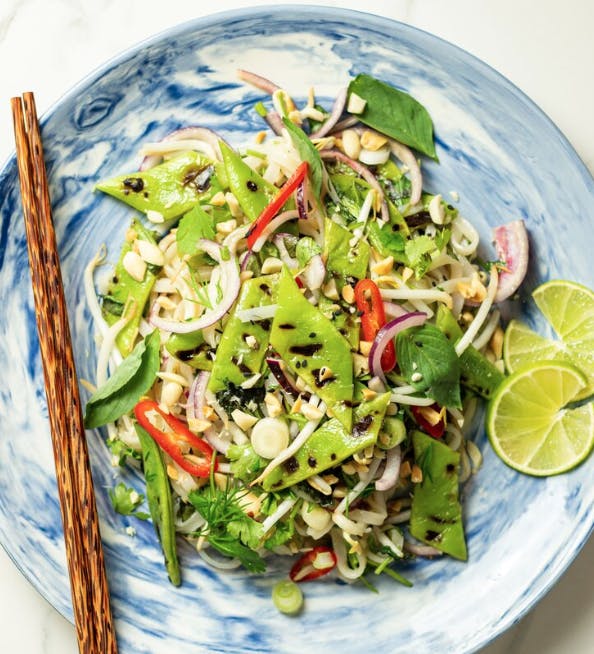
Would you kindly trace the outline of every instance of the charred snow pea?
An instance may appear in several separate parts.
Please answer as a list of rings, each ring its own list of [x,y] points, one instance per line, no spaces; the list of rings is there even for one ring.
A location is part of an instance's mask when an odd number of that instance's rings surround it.
[[[118,348],[123,356],[127,356],[133,349],[144,309],[156,278],[157,268],[153,266],[147,266],[143,279],[139,281],[130,275],[124,265],[124,258],[132,249],[132,241],[126,240],[122,248],[119,259],[105,295],[102,299],[102,314],[108,324],[112,325],[125,315],[129,320],[118,334],[116,341]],[[156,244],[153,233],[145,228],[139,221],[134,221],[131,228],[137,239]]]
[[[141,444],[147,499],[154,527],[161,545],[169,578],[172,584],[178,587],[181,583],[180,567],[177,554],[176,537],[174,518],[173,503],[166,469],[159,446],[143,428],[137,425],[136,430]]]
[[[353,368],[350,344],[327,318],[304,298],[288,269],[283,268],[278,285],[278,307],[272,325],[270,336],[270,343],[293,372],[301,377],[332,410],[333,414],[346,429],[350,430],[352,421],[353,379]]]
[[[461,383],[472,391],[487,399],[491,397],[504,378],[504,374],[470,344],[460,356],[461,377]],[[441,304],[436,315],[436,326],[454,343],[461,338],[463,333],[451,311]]]
[[[366,241],[360,239],[352,246],[353,233],[332,220],[327,218],[325,222],[325,242],[324,253],[327,260],[327,269],[344,278],[351,277],[358,279],[366,277],[370,253],[370,248]]]
[[[421,468],[423,475],[422,481],[414,485],[410,524],[410,532],[412,536],[433,547],[460,560],[467,560],[467,552],[462,521],[462,512],[459,497],[458,470],[460,455],[445,444],[420,431],[414,431],[412,437],[416,463]]]
[[[273,199],[278,191],[276,187],[265,180],[244,161],[239,154],[222,141],[219,141],[227,180],[231,191],[234,195],[244,213],[250,221],[255,221]]]
[[[172,334],[168,339],[165,345],[166,349],[172,356],[196,369],[203,370],[211,370],[213,365],[212,359],[208,358],[208,352],[209,348],[205,345],[205,341],[201,331],[184,334]]]
[[[390,398],[390,393],[385,393],[359,405],[353,411],[353,427],[348,430],[335,418],[330,419],[315,431],[296,454],[270,473],[263,481],[263,487],[267,490],[277,490],[291,486],[338,464],[354,454],[376,443]]]
[[[187,212],[190,208],[200,202],[206,202],[218,192],[225,189],[221,178],[220,169],[223,165],[213,162],[198,152],[186,152],[170,159],[148,170],[115,177],[97,184],[97,189],[125,202],[141,212],[154,211],[162,215],[165,220],[176,218]]]
[[[223,332],[211,374],[208,388],[215,394],[232,383],[238,386],[247,379],[261,370],[269,340],[270,320],[246,319],[242,312],[274,304],[276,300],[278,275],[268,275],[250,279],[244,283],[233,314],[228,321]]]
[[[321,294],[318,304],[318,308],[322,314],[330,320],[338,331],[346,338],[354,351],[358,349],[360,340],[359,336],[360,332],[360,322],[356,313],[350,313],[346,311],[338,304]]]

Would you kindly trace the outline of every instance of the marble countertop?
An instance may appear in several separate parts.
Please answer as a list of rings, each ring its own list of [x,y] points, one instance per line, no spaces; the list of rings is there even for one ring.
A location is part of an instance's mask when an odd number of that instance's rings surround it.
[[[594,101],[593,77],[594,43],[591,33],[594,17],[592,0],[568,0],[565,4],[554,0],[469,0],[327,0],[316,4],[363,10],[402,21],[442,37],[476,55],[514,82],[548,114],[570,141],[590,170],[594,172],[594,122],[591,118]],[[28,90],[34,90],[39,110],[43,112],[85,74],[130,45],[179,22],[208,13],[253,5],[290,4],[260,0],[219,0],[214,7],[191,0],[176,0],[166,4],[152,0],[104,0],[100,2],[77,0],[3,0],[0,7],[0,160],[4,161],[14,149],[8,98]],[[590,540],[570,568],[550,592],[521,622],[483,650],[483,654],[586,654],[594,651],[594,594],[590,588],[594,563],[594,538]],[[20,652],[24,654],[72,654],[77,651],[74,629],[24,579],[5,552],[0,547],[0,652]]]

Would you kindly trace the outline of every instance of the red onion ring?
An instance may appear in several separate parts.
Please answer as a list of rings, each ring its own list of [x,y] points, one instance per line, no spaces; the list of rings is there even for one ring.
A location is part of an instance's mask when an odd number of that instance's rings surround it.
[[[394,487],[398,481],[401,462],[401,450],[400,446],[395,446],[387,452],[385,467],[381,476],[375,483],[375,489],[379,491],[385,491]]]
[[[300,220],[308,220],[308,214],[306,206],[305,197],[306,196],[305,189],[307,177],[305,177],[303,181],[297,188],[295,192],[295,200]]]
[[[378,194],[381,200],[381,212],[382,220],[389,222],[390,218],[388,208],[383,190],[375,177],[367,167],[337,150],[333,149],[331,150],[323,150],[319,152],[322,159],[335,160],[344,163],[350,167],[366,181]]]
[[[194,379],[190,387],[189,392],[187,411],[187,416],[189,420],[194,419],[205,420],[204,411],[206,400],[205,394],[210,376],[210,372],[206,371],[201,371]],[[216,450],[221,453],[226,454],[230,443],[219,437],[213,428],[209,428],[204,433],[205,440]]]
[[[386,380],[381,364],[381,356],[387,345],[397,334],[406,328],[423,325],[427,318],[427,314],[420,312],[410,312],[387,323],[379,330],[372,344],[369,354],[369,367],[373,375],[378,376],[384,383]]]
[[[254,73],[242,69],[238,69],[237,74],[240,79],[271,95],[276,91],[280,89],[280,87],[268,79]]]
[[[334,128],[344,111],[347,97],[347,88],[345,87],[340,91],[335,100],[330,114],[324,123],[315,131],[310,134],[310,138],[321,138],[325,136]]]
[[[521,284],[527,272],[529,256],[529,244],[527,231],[523,220],[517,220],[497,227],[493,231],[493,236],[497,257],[505,262],[505,268],[499,270],[498,286],[494,302],[500,302],[511,296]]]
[[[286,233],[278,233],[274,236],[273,241],[279,251],[280,258],[283,262],[290,269],[294,269],[298,267],[298,262],[296,258],[291,257],[286,247],[285,242],[286,238],[296,239],[296,237]]]
[[[284,125],[280,116],[277,112],[273,111],[269,111],[264,118],[267,123],[273,132],[277,135],[281,135],[284,128]]]
[[[258,253],[268,239],[281,225],[290,220],[298,218],[298,210],[289,210],[284,212],[283,212],[277,216],[265,227],[253,246],[252,251]]]
[[[199,239],[197,246],[218,262],[221,270],[221,277],[223,289],[223,298],[220,304],[212,309],[207,309],[199,318],[188,321],[179,321],[162,318],[158,316],[151,316],[150,321],[153,326],[172,333],[190,333],[204,328],[214,324],[223,318],[233,305],[239,293],[241,284],[237,259],[233,256],[226,260],[222,258],[221,245],[206,239]]]
[[[408,169],[411,182],[411,189],[410,204],[415,205],[421,200],[422,192],[422,176],[419,164],[413,152],[405,145],[390,138],[389,142],[391,151]]]

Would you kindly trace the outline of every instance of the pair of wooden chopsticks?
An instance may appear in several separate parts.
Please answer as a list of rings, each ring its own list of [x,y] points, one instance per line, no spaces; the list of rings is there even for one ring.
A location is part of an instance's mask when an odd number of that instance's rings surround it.
[[[52,218],[50,200],[39,127],[33,94],[25,93],[22,98],[12,98],[11,103],[15,131],[17,158],[40,346],[61,509],[74,615],[80,654],[117,654],[117,644],[111,610],[96,506],[90,469],[68,319]]]

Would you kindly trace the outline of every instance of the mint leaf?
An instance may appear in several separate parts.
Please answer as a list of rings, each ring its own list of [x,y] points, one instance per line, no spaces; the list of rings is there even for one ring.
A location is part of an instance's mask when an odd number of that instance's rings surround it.
[[[350,82],[348,90],[349,94],[354,93],[366,101],[363,113],[357,115],[360,121],[384,134],[412,147],[437,161],[433,133],[433,124],[430,116],[424,106],[408,94],[374,78],[365,74],[360,74]]]
[[[216,234],[214,218],[210,215],[198,204],[183,216],[179,223],[176,234],[177,249],[180,255],[194,255],[198,252],[197,242],[203,238],[212,240]]]
[[[87,402],[84,421],[85,427],[91,429],[114,421],[131,410],[141,397],[151,388],[159,368],[160,336],[158,330],[155,330],[142,341],[138,343],[103,386],[99,388]]]
[[[396,340],[397,356],[401,371],[409,383],[419,391],[425,392],[442,406],[461,408],[460,387],[460,362],[453,346],[446,336],[434,325],[426,324],[420,327],[409,328],[399,333]]]
[[[288,118],[283,118],[283,123],[289,134],[294,145],[303,161],[307,161],[309,165],[309,177],[315,197],[319,197],[321,193],[324,169],[320,154],[304,131],[293,123]]]

